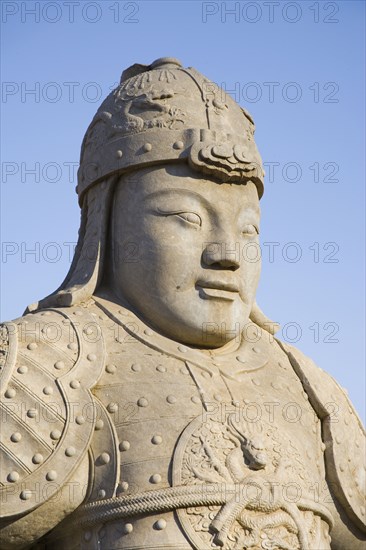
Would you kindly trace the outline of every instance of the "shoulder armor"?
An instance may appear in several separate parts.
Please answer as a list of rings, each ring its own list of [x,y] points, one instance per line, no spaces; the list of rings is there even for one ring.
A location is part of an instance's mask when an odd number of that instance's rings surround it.
[[[278,342],[287,354],[296,373],[300,379],[312,405],[318,416],[322,421],[324,442],[326,446],[325,451],[325,459],[328,479],[335,494],[348,516],[361,530],[365,531],[365,488],[366,466],[364,449],[365,445],[365,431],[357,414],[345,392],[331,376],[315,365],[315,363],[295,348],[286,344]]]
[[[0,445],[0,488],[2,507],[2,519],[24,515],[50,499],[67,481],[84,458],[90,444],[97,417],[91,389],[97,382],[103,371],[105,360],[104,342],[97,318],[84,307],[76,308],[50,309],[27,315],[13,322],[2,325],[0,336],[0,363],[1,367],[0,390],[0,405],[2,417],[2,425]]]

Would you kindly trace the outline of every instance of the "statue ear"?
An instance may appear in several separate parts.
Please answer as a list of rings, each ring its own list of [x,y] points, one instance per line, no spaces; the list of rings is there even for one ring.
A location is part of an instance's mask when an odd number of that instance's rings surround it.
[[[250,320],[257,324],[261,328],[273,335],[279,330],[280,326],[279,324],[269,319],[261,310],[256,302],[254,302],[250,315]]]

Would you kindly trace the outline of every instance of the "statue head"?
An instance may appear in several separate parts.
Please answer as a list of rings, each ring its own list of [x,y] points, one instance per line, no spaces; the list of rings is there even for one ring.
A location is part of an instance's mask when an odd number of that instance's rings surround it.
[[[192,68],[184,69],[176,59],[162,57],[149,66],[135,65],[123,72],[120,84],[101,105],[87,131],[82,146],[77,190],[82,213],[78,244],[70,271],[60,288],[39,303],[29,307],[30,311],[44,307],[68,306],[83,302],[101,290],[130,307],[146,322],[173,339],[193,345],[204,345],[205,326],[221,324],[220,340],[211,339],[212,348],[222,345],[238,325],[251,318],[262,325],[265,318],[255,303],[255,294],[260,272],[260,254],[258,248],[259,218],[259,200],[263,193],[263,167],[254,140],[254,124],[249,114],[221,89]]]

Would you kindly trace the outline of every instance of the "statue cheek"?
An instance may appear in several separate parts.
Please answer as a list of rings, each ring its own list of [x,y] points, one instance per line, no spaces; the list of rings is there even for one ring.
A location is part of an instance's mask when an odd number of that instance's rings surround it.
[[[154,263],[172,264],[169,269],[175,270],[178,264],[182,264],[180,268],[184,270],[195,265],[200,266],[201,257],[204,247],[204,243],[200,236],[189,234],[186,236],[179,232],[164,231],[162,234],[156,233],[145,240],[144,247],[144,253]]]

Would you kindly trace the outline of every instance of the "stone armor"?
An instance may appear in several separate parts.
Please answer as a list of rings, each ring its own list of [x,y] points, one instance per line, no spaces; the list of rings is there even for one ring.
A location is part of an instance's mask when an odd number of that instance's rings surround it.
[[[252,322],[247,324],[246,341],[232,343],[219,351],[201,351],[185,346],[156,333],[128,310],[99,297],[77,307],[44,310],[3,326],[2,419],[1,499],[6,512],[2,548],[31,548],[31,540],[44,536],[34,549],[188,549],[330,549],[337,502],[357,528],[361,527],[365,516],[362,493],[366,469],[360,451],[364,435],[358,417],[340,387],[300,352],[275,340]],[[61,512],[52,507],[52,501],[64,503]],[[56,527],[64,515],[68,516]]]

